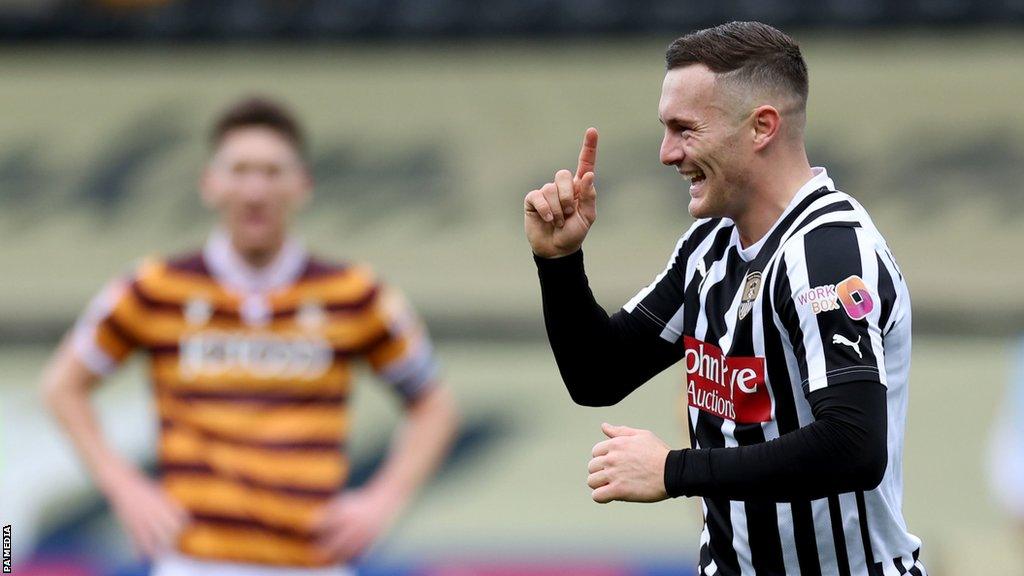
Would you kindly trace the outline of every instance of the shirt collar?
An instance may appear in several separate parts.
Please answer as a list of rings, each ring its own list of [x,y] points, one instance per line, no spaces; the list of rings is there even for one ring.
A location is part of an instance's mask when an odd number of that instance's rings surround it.
[[[299,277],[307,262],[308,254],[301,241],[289,236],[271,262],[260,268],[251,267],[236,251],[227,232],[219,228],[212,232],[203,249],[203,256],[206,264],[217,281],[236,291],[246,294],[264,293],[291,284]]]
[[[750,261],[755,258],[762,247],[775,228],[802,200],[815,191],[823,187],[835,191],[834,181],[828,176],[827,171],[824,167],[812,167],[812,177],[800,187],[784,211],[764,236],[752,245],[746,248],[739,248],[739,256],[745,261]],[[733,233],[738,246],[738,230],[734,229]]]

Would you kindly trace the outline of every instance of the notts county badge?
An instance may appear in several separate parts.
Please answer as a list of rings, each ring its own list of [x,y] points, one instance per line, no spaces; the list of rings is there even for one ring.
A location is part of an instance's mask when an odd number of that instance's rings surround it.
[[[759,291],[762,276],[760,271],[747,274],[744,285],[741,302],[739,306],[738,317],[741,321],[748,315],[752,308]]]

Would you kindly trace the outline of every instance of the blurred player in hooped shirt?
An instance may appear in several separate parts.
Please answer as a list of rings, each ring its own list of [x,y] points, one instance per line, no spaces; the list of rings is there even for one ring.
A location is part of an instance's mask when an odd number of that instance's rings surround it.
[[[441,383],[429,336],[408,303],[364,266],[328,262],[312,256],[289,228],[290,215],[309,200],[312,190],[302,129],[287,107],[266,98],[247,98],[228,108],[213,126],[211,157],[201,180],[202,202],[218,213],[220,221],[200,251],[170,258],[151,258],[126,277],[111,282],[92,303],[52,357],[43,381],[44,397],[139,551],[153,559],[156,575],[335,575],[352,573],[349,565],[380,536],[441,462],[455,433],[457,415],[450,389]],[[90,392],[135,349],[148,355],[159,421],[159,481],[154,481],[109,447],[90,403]],[[347,404],[353,390],[353,362],[364,359],[402,402],[404,420],[379,471],[359,490],[344,490],[349,465],[345,447],[352,417]]]

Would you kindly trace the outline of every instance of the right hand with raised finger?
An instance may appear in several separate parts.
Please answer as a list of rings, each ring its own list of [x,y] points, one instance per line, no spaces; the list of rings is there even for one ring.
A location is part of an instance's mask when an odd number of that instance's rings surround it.
[[[137,470],[129,466],[118,466],[107,471],[102,482],[102,488],[108,499],[115,514],[130,537],[137,551],[144,557],[154,558],[175,548],[179,536],[189,520],[189,515],[183,507],[169,497],[160,485]]]
[[[555,258],[571,254],[579,250],[590,228],[596,219],[596,190],[594,186],[594,170],[596,159],[598,132],[594,127],[586,131],[575,176],[568,170],[559,170],[552,181],[526,195],[524,202],[526,235],[534,253],[542,258]]]

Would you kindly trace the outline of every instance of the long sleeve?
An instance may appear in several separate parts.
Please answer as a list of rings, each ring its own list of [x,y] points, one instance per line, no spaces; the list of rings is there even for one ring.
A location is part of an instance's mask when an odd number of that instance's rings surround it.
[[[547,335],[563,380],[573,400],[578,404],[590,406],[605,406],[615,404],[652,377],[680,359],[683,351],[681,346],[674,345],[658,337],[639,319],[621,310],[610,316],[596,301],[591,291],[584,271],[582,250],[556,260],[535,257],[539,273]]]
[[[887,465],[887,439],[886,388],[878,382],[864,381],[826,387],[812,393],[808,397],[816,421],[771,441],[748,446],[706,449],[688,449],[672,451],[666,459],[665,484],[669,496],[691,496],[720,497],[732,500],[755,500],[782,501],[815,499],[838,493],[873,489],[881,481]]]

